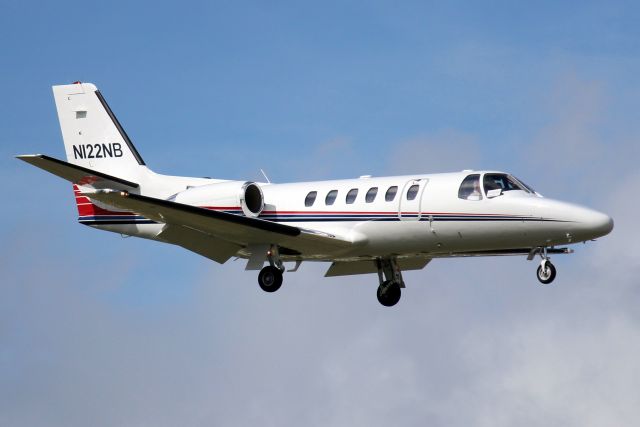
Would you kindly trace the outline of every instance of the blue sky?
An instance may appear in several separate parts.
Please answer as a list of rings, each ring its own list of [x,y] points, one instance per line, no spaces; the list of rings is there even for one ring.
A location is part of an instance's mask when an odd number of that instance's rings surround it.
[[[640,346],[638,229],[633,217],[640,177],[638,165],[640,125],[640,8],[633,2],[537,2],[524,5],[511,2],[319,2],[179,2],[115,2],[91,4],[5,1],[0,4],[0,39],[3,100],[0,104],[0,175],[7,191],[1,224],[0,272],[0,424],[15,425],[256,425],[385,425],[391,423],[406,425],[628,425],[637,418]],[[64,156],[50,85],[80,80],[97,84],[150,167],[159,173],[258,180],[260,167],[276,182],[486,168],[509,170],[546,195],[591,206],[613,215],[617,229],[599,242],[578,247],[575,255],[554,260],[560,273],[553,287],[541,288],[534,277],[535,266],[520,259],[436,260],[423,271],[407,274],[409,287],[398,307],[384,311],[375,300],[375,277],[322,279],[323,266],[304,264],[275,295],[264,295],[238,262],[221,266],[178,248],[98,232],[77,224],[70,185],[12,158],[25,152]]]

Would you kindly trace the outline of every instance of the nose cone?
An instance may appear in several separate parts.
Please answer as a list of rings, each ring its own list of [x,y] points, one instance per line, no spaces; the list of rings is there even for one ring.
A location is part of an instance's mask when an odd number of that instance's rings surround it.
[[[607,235],[612,231],[614,224],[612,218],[606,214],[586,207],[565,202],[547,199],[539,201],[543,217],[559,219],[558,227],[550,225],[551,228],[563,234],[561,236],[571,236],[571,243],[592,240]]]
[[[614,225],[613,220],[610,216],[600,212],[592,210],[590,210],[583,221],[584,225],[590,232],[594,234],[594,238],[604,236],[608,234],[612,231]]]

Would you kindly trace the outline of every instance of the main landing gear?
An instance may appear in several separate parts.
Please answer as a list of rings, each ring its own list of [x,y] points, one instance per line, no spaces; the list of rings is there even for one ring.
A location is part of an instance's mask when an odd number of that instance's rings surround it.
[[[378,271],[379,280],[380,284],[377,290],[377,298],[380,304],[387,307],[391,307],[398,303],[401,297],[401,288],[405,288],[401,272],[394,258],[384,258],[376,260]]]
[[[281,287],[283,279],[283,274],[281,270],[274,266],[269,265],[263,268],[260,272],[258,276],[258,281],[260,288],[266,292],[275,292]]]
[[[273,245],[266,251],[267,258],[269,265],[261,269],[258,278],[258,284],[263,291],[271,293],[276,291],[281,287],[283,280],[284,265],[279,256],[278,246]]]

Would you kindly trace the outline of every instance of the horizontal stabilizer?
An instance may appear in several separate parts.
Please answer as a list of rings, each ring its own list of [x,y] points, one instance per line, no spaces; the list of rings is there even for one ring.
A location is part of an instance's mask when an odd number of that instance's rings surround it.
[[[95,188],[130,189],[138,188],[139,184],[100,172],[76,165],[45,155],[37,155],[22,155],[16,156],[17,158],[60,177],[77,185],[90,186]]]

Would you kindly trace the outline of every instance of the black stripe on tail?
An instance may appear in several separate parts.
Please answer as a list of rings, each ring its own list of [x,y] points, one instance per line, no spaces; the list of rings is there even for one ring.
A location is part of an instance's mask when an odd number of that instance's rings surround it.
[[[141,165],[146,165],[142,158],[130,139],[127,134],[110,108],[106,101],[98,89],[95,93],[97,97],[111,119],[113,123],[128,146],[137,161]]]

